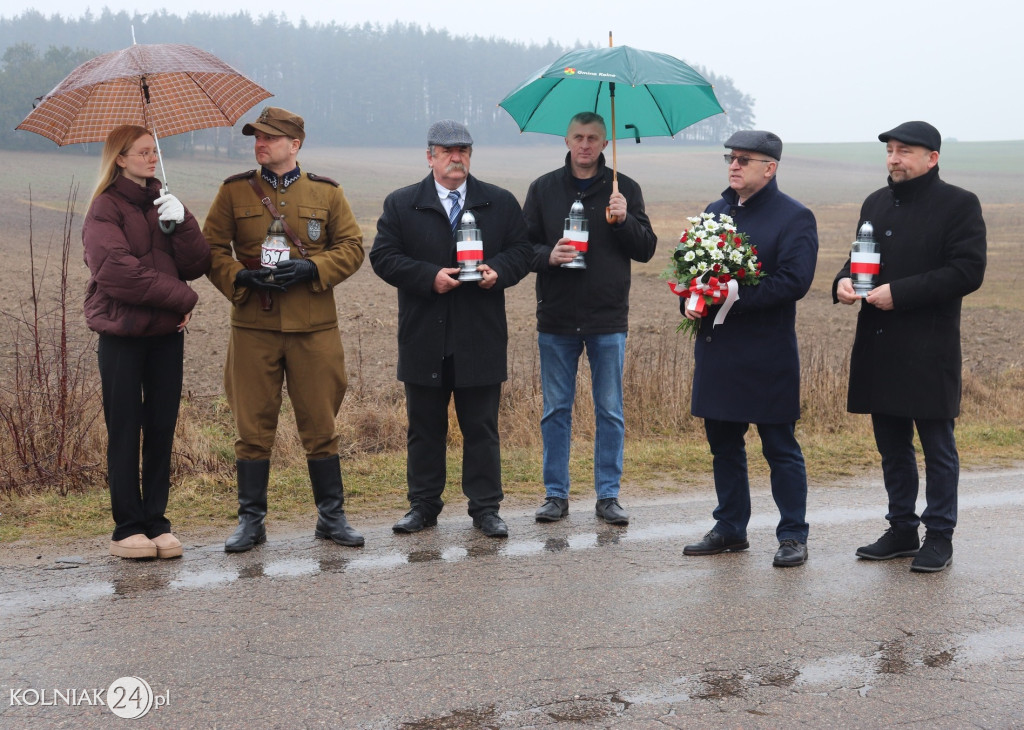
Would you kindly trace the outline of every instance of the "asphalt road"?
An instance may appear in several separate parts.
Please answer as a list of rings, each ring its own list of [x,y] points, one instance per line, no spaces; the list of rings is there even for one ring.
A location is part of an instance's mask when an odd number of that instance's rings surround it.
[[[801,568],[773,569],[775,508],[768,493],[756,490],[749,552],[709,557],[683,557],[681,548],[711,527],[712,494],[644,502],[622,495],[634,518],[626,529],[597,522],[591,499],[572,501],[569,519],[541,526],[525,511],[504,513],[512,534],[508,540],[489,540],[473,530],[461,504],[451,505],[436,529],[396,537],[388,524],[358,524],[368,538],[365,549],[343,548],[312,539],[312,530],[283,534],[270,522],[270,541],[248,554],[226,555],[221,540],[187,541],[183,559],[135,563],[107,557],[96,540],[73,545],[67,553],[13,561],[0,556],[0,727],[173,727],[514,728],[565,726],[642,728],[739,727],[1024,727],[1024,610],[1020,526],[1024,521],[1024,469],[964,473],[953,567],[939,574],[911,574],[908,558],[881,563],[855,559],[855,547],[874,540],[884,531],[884,492],[879,482],[811,488],[809,562]],[[122,715],[153,707],[140,719],[122,719],[97,702],[117,693]],[[126,676],[144,679],[151,690],[125,695]]]

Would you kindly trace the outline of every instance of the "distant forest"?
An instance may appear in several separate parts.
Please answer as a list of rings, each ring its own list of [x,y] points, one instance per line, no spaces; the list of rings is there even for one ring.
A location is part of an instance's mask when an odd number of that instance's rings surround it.
[[[137,43],[184,43],[208,50],[275,94],[266,103],[287,108],[302,114],[318,145],[355,146],[423,146],[425,130],[436,119],[455,118],[467,123],[477,143],[514,144],[520,135],[514,121],[496,104],[526,77],[572,48],[553,45],[527,45],[496,38],[454,36],[446,32],[398,22],[385,26],[293,23],[273,15],[254,18],[244,12],[230,14],[192,13],[182,18],[164,11],[142,15],[105,11],[71,19],[28,11],[17,17],[0,19],[0,148],[53,150],[53,143],[35,134],[14,129],[31,110],[35,99],[49,92],[76,66],[97,55],[131,46],[133,26]],[[714,85],[717,98],[727,111],[682,131],[676,138],[685,142],[705,144],[723,141],[732,131],[754,125],[754,99],[736,89],[730,79],[698,65],[690,64]],[[230,130],[222,129],[179,135],[164,150],[186,152],[200,146],[248,155],[249,146]],[[258,114],[258,108],[243,116],[242,122]]]

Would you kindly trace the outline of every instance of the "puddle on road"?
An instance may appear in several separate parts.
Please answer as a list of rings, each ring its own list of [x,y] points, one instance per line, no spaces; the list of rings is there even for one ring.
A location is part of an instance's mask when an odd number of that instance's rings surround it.
[[[169,587],[175,589],[182,589],[205,588],[234,581],[239,578],[239,572],[235,570],[205,570],[203,571],[184,571],[169,583]]]
[[[543,554],[590,550],[613,545],[660,541],[692,537],[707,528],[706,519],[691,522],[667,523],[621,528],[602,525],[598,530],[545,538],[517,540],[470,539],[464,544],[438,548],[419,548],[408,552],[390,551],[378,554],[361,551],[355,557],[289,558],[203,570],[189,569],[191,560],[213,561],[222,559],[215,547],[192,551],[175,567],[162,565],[143,575],[121,570],[119,565],[91,568],[85,560],[74,565],[90,569],[93,579],[97,569],[115,575],[108,581],[96,581],[54,588],[14,589],[0,596],[0,610],[23,611],[115,597],[129,597],[157,590],[213,589],[233,581],[264,578],[284,580],[351,571],[391,571],[412,564],[435,563],[458,563],[470,559],[499,557],[514,560]],[[938,667],[956,661],[989,661],[988,656],[1005,656],[1006,646],[1019,648],[1024,642],[1019,634],[1009,632],[1010,644],[996,640],[990,644],[980,637],[944,658],[940,651],[932,659],[913,661]],[[811,513],[807,519],[820,526],[876,518],[877,506],[861,508],[832,508]],[[825,678],[853,673],[864,674],[858,667],[862,659],[855,657],[849,660],[834,658],[809,665],[806,671]],[[1024,503],[1024,492],[1007,491],[961,498],[962,506],[983,508]],[[909,667],[908,660],[893,655],[883,660],[884,672],[899,673]],[[773,514],[758,514],[751,519],[750,529],[773,528],[777,517]],[[54,571],[52,582],[81,580],[78,571]],[[284,551],[290,549],[286,543],[275,548]]]

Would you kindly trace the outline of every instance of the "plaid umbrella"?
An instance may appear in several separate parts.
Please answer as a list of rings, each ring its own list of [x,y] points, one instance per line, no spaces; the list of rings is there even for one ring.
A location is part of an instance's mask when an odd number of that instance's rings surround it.
[[[34,109],[16,128],[43,135],[60,145],[102,141],[114,127],[124,124],[134,124],[148,128],[164,137],[200,129],[233,125],[243,113],[272,94],[211,54],[189,45],[173,44],[137,45],[99,56],[74,69],[57,87],[39,99]]]
[[[99,56],[77,67],[47,95],[38,98],[34,110],[15,128],[37,133],[60,145],[104,141],[111,130],[120,125],[133,124],[147,128],[152,132],[156,143],[164,190],[168,188],[158,136],[169,136],[199,129],[233,125],[244,112],[272,94],[212,54],[189,45],[175,44],[133,45],[128,48]],[[161,228],[169,232],[174,225],[161,223]]]

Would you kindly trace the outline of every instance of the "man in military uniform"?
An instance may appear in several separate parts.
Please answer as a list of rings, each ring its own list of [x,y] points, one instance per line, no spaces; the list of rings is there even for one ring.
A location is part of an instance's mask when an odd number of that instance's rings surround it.
[[[343,490],[335,422],[347,385],[343,348],[339,336],[333,287],[357,271],[364,258],[361,232],[340,186],[333,180],[300,170],[296,159],[305,137],[303,118],[279,107],[266,107],[257,121],[244,125],[242,134],[254,137],[255,158],[261,167],[225,179],[206,218],[203,232],[211,246],[212,262],[209,279],[232,302],[231,329],[225,372],[225,392],[239,432],[235,447],[238,480],[239,526],[224,544],[227,552],[244,552],[264,541],[270,457],[278,421],[285,378],[307,460],[318,515],[315,536],[350,546],[362,546],[365,538],[348,525],[343,508]],[[261,257],[261,248],[271,224],[285,233],[289,251],[286,255]],[[276,262],[274,269],[262,264]]]

